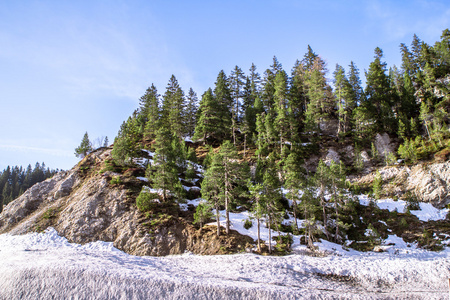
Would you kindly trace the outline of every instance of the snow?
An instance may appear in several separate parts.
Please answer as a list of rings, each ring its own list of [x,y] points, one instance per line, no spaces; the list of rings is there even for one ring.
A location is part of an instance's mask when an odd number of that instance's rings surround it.
[[[410,210],[411,214],[415,215],[419,220],[427,222],[432,221],[444,220],[449,212],[449,209],[439,209],[435,208],[432,204],[420,202],[420,210]],[[396,210],[399,212],[404,212],[407,205],[407,202],[403,200],[394,200],[390,198],[385,198],[387,199],[373,200],[376,205],[381,209],[387,209],[392,212],[392,211]],[[364,205],[369,205],[370,199],[367,195],[359,195],[358,197],[361,204]]]
[[[126,254],[113,247],[111,243],[98,242],[81,245],[69,243],[65,238],[58,236],[53,228],[45,232],[14,236],[7,234],[0,235],[0,299],[192,299],[337,299],[393,299],[448,299],[449,251],[429,252],[411,247],[407,252],[361,253],[353,250],[348,252],[340,246],[327,242],[322,242],[320,247],[336,253],[317,257],[297,254],[280,257],[262,256],[250,253],[233,255],[201,256],[191,254],[163,257],[138,257]],[[398,237],[392,236],[392,240],[398,242]]]

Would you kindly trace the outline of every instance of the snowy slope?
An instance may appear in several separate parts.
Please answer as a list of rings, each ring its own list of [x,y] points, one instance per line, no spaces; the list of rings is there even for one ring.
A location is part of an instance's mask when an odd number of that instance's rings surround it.
[[[448,279],[450,275],[450,250],[434,253],[412,248],[408,253],[362,253],[355,251],[322,257],[313,257],[299,254],[282,257],[270,257],[247,254],[220,256],[200,256],[189,254],[166,257],[137,257],[126,254],[112,247],[111,243],[97,242],[82,246],[68,243],[66,239],[59,236],[51,229],[41,235],[36,233],[20,236],[0,235],[0,299],[224,299],[362,299],[448,299]],[[329,243],[321,246],[330,247]]]

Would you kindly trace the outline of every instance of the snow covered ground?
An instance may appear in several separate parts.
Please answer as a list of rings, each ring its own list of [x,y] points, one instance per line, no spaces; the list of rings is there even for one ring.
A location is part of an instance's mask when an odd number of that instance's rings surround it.
[[[427,222],[428,221],[434,221],[441,220],[445,219],[449,209],[438,209],[434,207],[431,203],[420,203],[420,210],[411,210],[411,214],[415,215],[419,220]],[[387,209],[391,211],[397,210],[399,212],[404,213],[407,202],[403,200],[394,200],[391,198],[384,198],[386,199],[374,200],[376,205],[381,209]],[[359,195],[358,197],[361,204],[364,205],[369,205],[370,199],[367,195]]]
[[[165,257],[138,257],[126,254],[112,247],[111,243],[99,242],[82,245],[68,243],[66,239],[58,236],[55,230],[50,229],[45,233],[14,236],[8,234],[0,235],[0,299],[276,299],[449,299],[448,279],[450,275],[450,250],[437,253],[412,248],[405,252],[364,253],[353,251],[337,250],[334,254],[318,257],[297,254],[281,257],[273,257],[245,254],[218,256],[201,256],[189,254]],[[331,243],[322,243],[320,248],[331,250],[337,246]]]
[[[282,257],[262,256],[250,253],[233,255],[201,256],[188,253],[176,256],[160,257],[140,257],[129,255],[114,248],[111,243],[98,242],[81,245],[70,243],[53,229],[48,229],[45,233],[14,236],[8,234],[0,235],[0,299],[297,299],[449,299],[450,257],[450,247],[438,253],[419,249],[413,244],[407,244],[397,235],[391,235],[383,242],[384,253],[360,252],[326,241],[316,244],[320,249],[318,256],[309,256],[305,246],[300,245],[300,236],[294,236],[293,254]],[[256,239],[256,220],[251,228],[245,230],[243,222],[251,217],[248,212],[230,213],[231,228]],[[411,211],[422,220],[435,220],[444,218],[448,210],[437,210],[421,203],[421,211]],[[383,199],[375,203],[381,208],[403,211],[405,202]],[[262,222],[261,239],[268,241],[268,230]],[[196,206],[203,200],[199,198],[186,203]],[[360,202],[367,205],[370,199],[360,196]],[[222,216],[221,221],[224,226],[225,220]],[[303,220],[298,220],[300,227]]]

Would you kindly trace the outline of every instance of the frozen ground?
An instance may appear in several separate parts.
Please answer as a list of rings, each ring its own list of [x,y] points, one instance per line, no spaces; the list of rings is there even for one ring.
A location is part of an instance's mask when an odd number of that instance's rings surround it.
[[[449,299],[448,279],[450,275],[450,250],[437,253],[429,252],[412,247],[408,251],[377,253],[348,252],[330,243],[320,244],[322,250],[336,248],[335,253],[322,257],[314,257],[301,254],[301,246],[297,247],[297,254],[283,257],[271,257],[246,254],[219,256],[198,256],[187,253],[179,256],[161,257],[137,257],[126,254],[112,247],[111,243],[97,242],[84,245],[71,244],[64,238],[58,236],[52,228],[45,233],[19,236],[0,235],[0,299],[279,299]],[[405,249],[406,245],[399,243],[398,248]],[[393,235],[392,240],[400,242]]]

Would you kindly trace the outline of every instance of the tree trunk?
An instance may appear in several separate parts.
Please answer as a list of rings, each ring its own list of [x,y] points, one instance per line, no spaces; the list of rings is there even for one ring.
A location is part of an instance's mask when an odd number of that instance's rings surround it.
[[[219,208],[217,204],[216,206],[216,213],[217,229],[217,236],[220,236],[220,219]]]
[[[260,220],[261,219],[257,218],[257,244],[259,253],[261,251],[260,240]]]
[[[246,152],[246,138],[247,134],[245,134],[244,137],[244,156],[243,154],[244,158],[245,160]]]
[[[268,216],[269,233],[269,251],[270,255],[272,253],[272,249],[271,240],[272,240],[271,233],[271,222],[270,213]]]
[[[225,159],[225,175],[224,173],[225,179],[225,203],[226,221],[226,233],[228,236],[229,232],[230,223],[229,216],[229,206],[228,187],[228,176],[227,163]]]
[[[293,200],[293,214],[295,221],[295,227],[297,232],[299,231],[297,218],[296,209],[297,205],[295,200],[293,198],[292,202]]]

